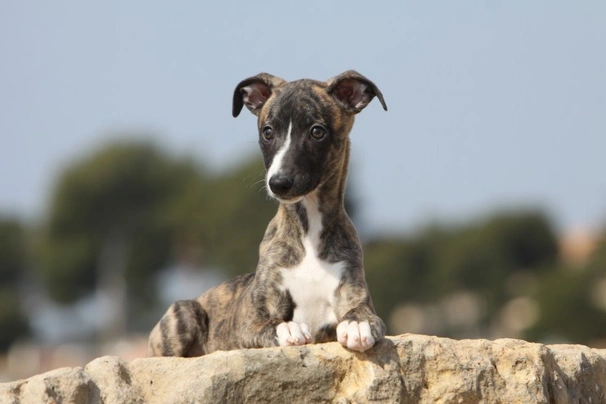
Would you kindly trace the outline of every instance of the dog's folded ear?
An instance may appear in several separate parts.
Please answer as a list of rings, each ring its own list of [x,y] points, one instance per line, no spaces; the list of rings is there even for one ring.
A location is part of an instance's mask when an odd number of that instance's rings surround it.
[[[244,105],[254,114],[257,115],[264,104],[271,95],[274,88],[286,84],[285,80],[267,73],[260,73],[258,75],[245,79],[236,86],[233,96],[233,106],[232,113],[235,118],[239,115]]]
[[[331,95],[348,111],[355,114],[359,112],[366,107],[375,96],[379,99],[384,110],[388,110],[381,92],[372,81],[355,71],[350,70],[328,80],[326,91]]]

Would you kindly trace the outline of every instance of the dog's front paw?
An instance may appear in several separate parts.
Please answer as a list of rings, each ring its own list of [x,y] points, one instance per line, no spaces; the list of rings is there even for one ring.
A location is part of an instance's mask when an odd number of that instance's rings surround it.
[[[363,352],[370,348],[375,344],[375,340],[372,335],[371,329],[368,321],[363,321],[359,323],[355,321],[343,321],[338,324],[336,331],[337,333],[337,339],[343,346],[356,351]]]
[[[283,322],[277,326],[276,331],[278,342],[280,346],[290,346],[303,345],[311,342],[312,339],[310,329],[306,324],[293,322]]]

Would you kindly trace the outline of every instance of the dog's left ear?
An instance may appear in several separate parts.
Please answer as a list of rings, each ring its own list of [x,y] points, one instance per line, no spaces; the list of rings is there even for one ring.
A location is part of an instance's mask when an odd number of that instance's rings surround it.
[[[240,82],[235,88],[233,96],[233,107],[232,111],[233,117],[237,117],[240,113],[244,105],[254,114],[257,116],[261,108],[269,98],[275,88],[286,84],[285,80],[267,73],[261,73],[255,76],[250,77]]]
[[[326,91],[331,95],[349,112],[356,114],[366,107],[375,96],[379,99],[383,109],[387,111],[387,107],[381,92],[372,81],[355,71],[350,70],[328,80]]]

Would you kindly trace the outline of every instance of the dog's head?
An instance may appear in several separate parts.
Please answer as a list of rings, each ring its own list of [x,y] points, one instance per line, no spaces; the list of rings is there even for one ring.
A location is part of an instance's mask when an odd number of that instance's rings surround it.
[[[326,179],[345,169],[344,164],[348,151],[348,136],[354,121],[354,116],[367,106],[375,96],[379,99],[384,109],[388,110],[380,90],[371,81],[354,71],[348,71],[324,82],[305,79],[289,82],[266,73],[248,78],[239,83],[234,92],[233,101],[233,116],[237,118],[244,105],[258,118],[259,142],[267,171],[267,187],[269,195],[284,203],[295,202],[316,189]]]

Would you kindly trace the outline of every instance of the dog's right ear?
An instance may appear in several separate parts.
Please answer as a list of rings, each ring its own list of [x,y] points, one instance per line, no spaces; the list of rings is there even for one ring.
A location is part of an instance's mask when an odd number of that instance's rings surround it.
[[[254,114],[257,116],[261,108],[269,98],[275,88],[286,84],[285,80],[267,73],[261,73],[255,76],[247,78],[238,84],[234,91],[233,98],[233,106],[232,113],[235,118],[239,115],[244,105]]]
[[[326,91],[330,94],[349,112],[356,114],[366,107],[375,96],[378,98],[384,110],[387,111],[387,106],[380,91],[374,83],[359,73],[353,70],[350,70],[328,80]]]

